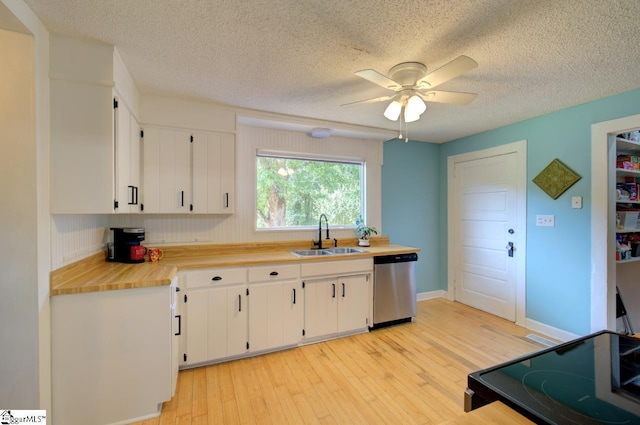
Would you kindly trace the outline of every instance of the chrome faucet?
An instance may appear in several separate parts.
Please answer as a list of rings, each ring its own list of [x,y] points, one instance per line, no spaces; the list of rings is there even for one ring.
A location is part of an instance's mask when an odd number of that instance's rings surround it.
[[[313,241],[313,246],[318,248],[319,249],[323,249],[322,242],[322,218],[324,217],[326,225],[326,239],[330,239],[329,232],[329,228],[327,216],[324,213],[320,215],[319,221],[318,236],[318,240],[317,242]]]

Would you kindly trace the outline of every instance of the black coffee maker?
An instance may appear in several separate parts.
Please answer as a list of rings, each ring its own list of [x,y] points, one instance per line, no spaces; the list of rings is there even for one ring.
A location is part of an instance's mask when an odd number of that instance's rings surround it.
[[[112,261],[126,263],[140,263],[145,261],[146,248],[140,244],[145,238],[145,228],[110,228],[114,233],[114,240],[113,247],[114,251]]]

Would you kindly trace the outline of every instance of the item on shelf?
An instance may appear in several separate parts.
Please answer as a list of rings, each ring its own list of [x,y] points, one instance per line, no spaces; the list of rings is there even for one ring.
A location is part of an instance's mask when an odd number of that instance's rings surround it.
[[[631,132],[623,133],[618,134],[617,137],[625,140],[630,142],[637,143],[640,141],[640,131],[635,130]]]
[[[636,155],[618,155],[616,161],[616,168],[620,169],[633,170],[640,170],[640,157]]]
[[[630,229],[634,229],[638,228],[638,219],[640,212],[636,211],[616,211],[617,217],[616,216],[617,225],[617,230]]]
[[[616,201],[637,201],[638,197],[638,185],[635,183],[617,183],[616,186],[617,195]]]

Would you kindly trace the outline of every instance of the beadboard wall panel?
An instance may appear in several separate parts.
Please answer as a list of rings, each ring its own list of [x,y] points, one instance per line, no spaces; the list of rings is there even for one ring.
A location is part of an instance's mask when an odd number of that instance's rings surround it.
[[[296,153],[308,153],[320,155],[334,155],[364,159],[366,163],[367,220],[369,225],[376,226],[381,233],[381,186],[382,142],[378,141],[333,136],[325,139],[315,139],[304,133],[245,126],[238,126],[236,137],[236,213],[232,215],[177,215],[125,214],[101,215],[58,215],[53,218],[53,269],[57,268],[100,251],[111,236],[110,227],[144,227],[146,232],[145,246],[192,244],[258,242],[303,239],[317,239],[317,230],[276,231],[255,231],[255,158],[257,149],[262,149]],[[354,237],[353,229],[332,229],[332,237],[341,238]]]
[[[108,215],[82,215],[53,215],[51,224],[52,234],[52,265],[51,269],[53,270],[87,257],[101,251],[107,240],[108,236]]]

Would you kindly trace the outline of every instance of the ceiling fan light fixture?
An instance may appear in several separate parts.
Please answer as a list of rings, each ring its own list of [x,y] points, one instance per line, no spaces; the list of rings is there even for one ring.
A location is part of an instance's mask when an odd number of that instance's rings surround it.
[[[397,121],[400,116],[402,109],[402,105],[401,103],[397,101],[392,101],[387,107],[384,113],[384,116],[388,119],[392,121]]]
[[[419,116],[426,111],[426,105],[422,98],[417,95],[413,95],[408,99],[406,108],[405,117],[407,113],[412,116],[416,115]]]
[[[420,115],[418,114],[410,114],[412,113],[408,110],[410,109],[405,108],[404,119],[405,122],[407,123],[414,122],[420,119]]]

